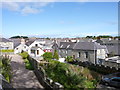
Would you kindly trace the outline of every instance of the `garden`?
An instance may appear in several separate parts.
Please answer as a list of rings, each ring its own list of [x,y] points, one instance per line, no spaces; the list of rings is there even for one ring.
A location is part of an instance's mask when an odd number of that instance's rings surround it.
[[[54,59],[56,58],[52,57],[55,56],[55,55],[49,52],[45,53],[44,53],[43,57],[45,61],[49,62],[46,64],[41,63],[40,66],[42,66],[44,68],[46,73],[49,78],[50,78],[55,82],[57,82],[63,85],[65,89],[69,89],[74,88],[72,89],[87,88],[96,88],[97,86],[97,85],[101,79],[101,75],[84,67],[70,64],[66,63],[62,63]],[[67,60],[70,59],[72,58],[67,58]]]

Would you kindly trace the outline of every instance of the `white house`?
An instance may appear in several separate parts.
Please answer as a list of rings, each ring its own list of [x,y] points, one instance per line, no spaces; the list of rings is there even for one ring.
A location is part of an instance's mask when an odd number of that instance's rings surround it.
[[[15,55],[17,53],[21,53],[22,51],[26,51],[27,52],[29,47],[25,44],[25,40],[23,39],[22,38],[20,43],[17,43],[19,44],[15,46],[14,51]]]
[[[14,46],[12,41],[4,38],[0,38],[0,49],[4,50],[3,49],[5,50],[6,49],[13,49]]]
[[[34,41],[30,44],[28,45],[29,42],[25,42],[27,43],[25,44],[29,46],[28,50],[28,54],[31,56],[38,57],[44,54],[44,52],[42,48],[44,47],[45,43],[45,41],[40,40],[36,40]]]

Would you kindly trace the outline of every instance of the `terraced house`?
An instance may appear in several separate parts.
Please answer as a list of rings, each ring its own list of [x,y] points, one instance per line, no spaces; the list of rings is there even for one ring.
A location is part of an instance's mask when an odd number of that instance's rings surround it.
[[[84,62],[85,61],[86,61],[90,62],[94,64],[98,64],[102,63],[102,62],[107,56],[108,51],[107,50],[106,46],[101,45],[95,42],[61,42],[59,48],[59,55],[62,57],[72,56],[73,58]]]

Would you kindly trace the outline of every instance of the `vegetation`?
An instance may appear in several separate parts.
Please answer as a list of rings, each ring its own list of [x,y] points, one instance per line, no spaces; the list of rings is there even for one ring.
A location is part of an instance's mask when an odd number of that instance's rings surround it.
[[[10,50],[0,50],[0,52],[14,52],[14,50],[12,49],[8,49]]]
[[[106,35],[101,35],[96,37],[105,38],[112,38],[112,36]]]
[[[24,38],[25,39],[29,37],[26,36],[14,36],[10,38]]]
[[[23,59],[26,59],[28,57],[28,53],[27,52],[23,52],[19,54],[21,55]]]
[[[53,56],[54,59],[58,60],[59,58],[59,56],[57,50],[55,50]]]
[[[10,64],[11,58],[9,56],[5,55],[6,56],[0,56],[0,72],[8,82],[10,82],[11,76],[12,75],[11,72],[11,68]]]
[[[28,59],[24,59],[24,61],[26,69],[33,70],[34,70],[33,66],[32,65],[29,61]]]
[[[97,73],[89,70],[89,69],[82,67],[78,66],[65,63],[62,63],[58,61],[53,60],[49,58],[49,59],[47,58],[48,60],[46,61],[50,62],[46,65],[41,65],[44,63],[40,63],[40,64],[45,70],[45,71],[49,78],[51,78],[53,81],[58,82],[64,86],[66,88],[64,89],[69,89],[74,88],[72,89],[87,88],[96,88],[97,83],[98,83],[101,78],[101,76]],[[67,60],[70,61],[72,60],[72,57],[68,57],[67,59],[71,58],[69,59],[71,60]],[[44,58],[46,58],[45,55],[44,54]]]
[[[44,60],[49,60],[53,58],[53,57],[51,52],[45,52],[43,55]]]
[[[33,66],[32,65],[27,58],[28,58],[28,53],[27,52],[24,52],[20,53],[20,54],[24,60],[25,65],[26,69],[33,70],[34,70]]]
[[[65,61],[69,62],[73,62],[73,60],[74,60],[72,56],[67,56],[65,59]]]

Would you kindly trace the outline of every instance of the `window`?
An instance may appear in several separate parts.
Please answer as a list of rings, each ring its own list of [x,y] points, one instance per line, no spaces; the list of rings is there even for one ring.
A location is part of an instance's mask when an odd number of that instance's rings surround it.
[[[36,48],[38,45],[39,44],[35,44]]]
[[[31,53],[35,53],[35,50],[31,50]]]
[[[62,45],[59,47],[62,48],[64,46]]]
[[[78,53],[78,57],[81,57],[81,53],[79,51]]]
[[[88,58],[88,52],[85,52],[85,58]]]
[[[23,47],[26,48],[26,46]]]

